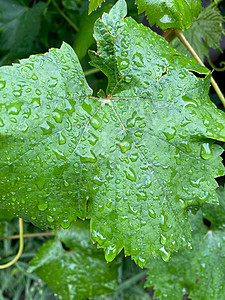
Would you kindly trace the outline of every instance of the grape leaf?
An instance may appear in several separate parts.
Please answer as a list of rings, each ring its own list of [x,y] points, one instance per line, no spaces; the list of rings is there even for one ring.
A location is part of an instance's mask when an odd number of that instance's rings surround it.
[[[40,18],[46,8],[46,4],[43,2],[38,3],[31,8],[27,7],[24,3],[24,1],[8,0],[0,0],[0,50],[2,58],[1,59],[1,64],[8,59],[9,55],[16,57],[20,56],[22,52],[24,56],[30,54],[32,42],[33,42],[39,31],[40,25]],[[29,28],[29,30],[26,29]]]
[[[57,233],[57,238],[54,240],[50,240],[42,245],[39,249],[37,255],[31,260],[28,272],[36,272],[40,278],[46,282],[50,288],[65,300],[82,299],[112,292],[116,286],[116,281],[118,274],[119,261],[107,264],[105,260],[103,251],[92,244],[90,237],[89,222],[78,221],[72,224],[68,231],[60,230]]]
[[[54,228],[60,225],[66,228],[77,217],[91,219],[91,238],[105,249],[106,259],[110,262],[124,248],[126,255],[130,255],[140,266],[144,266],[151,253],[161,255],[165,260],[169,258],[170,250],[190,246],[190,227],[186,210],[189,206],[200,205],[204,202],[217,203],[217,196],[214,190],[217,186],[214,177],[222,176],[225,172],[219,155],[224,150],[212,140],[225,140],[225,115],[209,100],[208,93],[210,81],[210,74],[208,70],[170,47],[166,41],[148,28],[138,24],[131,18],[124,19],[126,12],[126,2],[121,0],[111,9],[110,14],[103,14],[102,19],[96,22],[94,35],[98,46],[98,53],[90,52],[92,65],[100,69],[108,78],[107,97],[98,99],[91,96],[92,91],[87,84],[77,58],[70,46],[65,44],[59,49],[53,49],[44,55],[36,55],[10,67],[0,68],[1,130],[0,166],[1,170],[1,195],[0,208],[9,210],[38,226],[47,226]],[[203,74],[203,78],[198,78],[197,73]]]
[[[162,300],[169,299],[173,299],[182,300],[182,295],[188,293],[190,299],[216,299],[220,300],[224,299],[225,287],[225,276],[224,272],[225,264],[225,234],[224,230],[225,226],[225,192],[224,188],[218,188],[220,206],[214,206],[206,203],[202,210],[198,212],[196,216],[191,216],[191,222],[193,230],[192,236],[193,238],[193,248],[191,251],[186,249],[180,250],[172,255],[171,260],[166,263],[158,258],[152,259],[151,257],[147,265],[149,268],[149,275],[147,279],[146,286],[154,286],[155,292],[154,297]],[[210,229],[203,222],[203,218],[211,222]]]
[[[89,8],[88,12],[89,14],[95,10],[99,7],[101,7],[102,3],[103,2],[106,0],[89,0],[90,4],[89,2]]]
[[[182,30],[184,27],[187,28],[192,24],[193,18],[197,17],[201,8],[201,0],[157,0],[159,1],[151,0],[135,0],[138,7],[138,12],[140,13],[144,12],[148,19],[149,23],[151,26],[155,24],[163,30],[165,30],[168,28],[176,28]]]
[[[222,24],[224,20],[223,16],[220,14],[220,10],[214,5],[210,5],[199,14],[198,18],[194,20],[192,26],[188,29],[183,32],[183,33],[198,55],[201,59],[203,61],[205,57],[209,58],[209,48],[218,49],[221,53],[222,51],[220,47],[221,34],[224,34]],[[176,36],[172,41],[171,45],[175,48],[181,53],[187,55],[191,57],[190,53],[184,45],[180,41]]]

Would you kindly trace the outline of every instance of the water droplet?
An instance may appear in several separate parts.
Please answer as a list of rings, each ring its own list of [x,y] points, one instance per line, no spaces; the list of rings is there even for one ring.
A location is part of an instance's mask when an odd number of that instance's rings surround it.
[[[84,156],[80,156],[81,163],[89,162],[94,163],[97,161],[97,157],[96,157],[94,152],[92,151],[94,150],[90,150],[90,152],[85,154]]]
[[[60,145],[67,143],[66,142],[66,137],[61,133],[63,132],[59,132],[58,135],[58,141]]]
[[[160,248],[158,252],[163,260],[166,261],[168,261],[170,257],[170,251],[167,252],[165,248],[164,249],[164,245],[162,248]]]
[[[3,127],[5,125],[1,117],[0,119],[0,127]]]
[[[168,131],[167,131],[162,132],[164,133],[168,141],[169,140],[170,140],[174,138],[176,134],[176,130],[173,126],[172,128],[168,129]]]
[[[15,97],[20,97],[22,94],[22,90],[15,90],[14,89],[13,94]]]
[[[201,157],[206,160],[212,157],[212,152],[211,145],[208,143],[203,143],[201,146]]]
[[[166,243],[166,238],[162,233],[160,239],[161,244],[165,245],[164,244]]]
[[[119,144],[120,148],[121,148],[121,152],[124,153],[128,150],[131,149],[132,141],[131,137],[128,135],[127,134]]]
[[[148,212],[150,217],[151,217],[155,219],[156,218],[156,214],[154,210],[153,209],[149,209]]]
[[[126,75],[125,77],[125,81],[128,83],[130,83],[132,79],[132,76],[130,75]]]
[[[129,206],[129,213],[130,213],[136,216],[138,213],[137,209],[136,211],[135,208],[130,205]]]
[[[130,167],[125,171],[126,173],[126,178],[132,181],[136,181],[136,175],[134,170]]]
[[[6,81],[0,81],[0,90],[2,90],[5,86],[6,85]]]
[[[41,126],[40,124],[41,131],[42,129],[43,134],[48,134],[52,133],[52,130],[55,126],[48,121],[45,121]]]
[[[62,121],[63,116],[63,112],[61,110],[55,109],[53,113],[53,117],[54,119],[57,123],[61,123]]]
[[[47,203],[43,203],[38,205],[38,209],[41,211],[43,211],[47,209],[48,205]]]
[[[91,124],[93,127],[93,128],[97,130],[100,126],[102,122],[100,118],[96,115],[91,119]]]
[[[54,218],[53,217],[49,215],[48,217],[47,215],[47,219],[50,223],[54,222]]]
[[[63,229],[67,229],[70,225],[71,221],[69,219],[65,219],[61,221],[61,226]]]
[[[125,58],[121,61],[120,62],[120,69],[126,69],[129,65],[129,59],[125,59]]]

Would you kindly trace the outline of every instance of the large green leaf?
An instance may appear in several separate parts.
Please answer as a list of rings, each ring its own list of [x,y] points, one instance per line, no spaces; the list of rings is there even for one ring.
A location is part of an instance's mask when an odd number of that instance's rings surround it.
[[[214,139],[225,141],[225,115],[210,102],[208,95],[210,75],[208,70],[171,48],[165,40],[131,18],[124,19],[126,12],[126,3],[121,0],[96,23],[94,36],[98,45],[98,53],[91,52],[92,64],[104,72],[108,78],[107,97],[98,99],[91,96],[92,91],[87,84],[76,56],[71,48],[65,44],[59,49],[53,49],[47,54],[34,56],[10,67],[0,68],[1,126],[1,186],[1,197],[0,208],[9,210],[39,226],[49,226],[53,228],[61,225],[66,228],[77,217],[91,219],[91,238],[105,249],[107,260],[111,261],[124,247],[126,255],[131,255],[139,265],[143,266],[151,253],[160,255],[165,259],[169,258],[170,250],[190,246],[190,229],[186,211],[189,206],[200,205],[204,202],[217,203],[217,197],[214,189],[218,186],[214,178],[224,174],[224,169],[219,156],[223,151],[219,145],[213,143]],[[193,72],[205,74],[205,78],[198,78]]]
[[[197,17],[201,8],[201,0],[156,0],[158,1],[152,0],[135,0],[136,4],[137,4],[139,13],[145,12],[148,19],[150,26],[155,24],[163,30],[165,30],[168,28],[175,28],[180,29],[187,28],[193,23],[193,18]]]
[[[72,224],[68,231],[60,230],[57,233],[57,238],[44,243],[39,250],[37,255],[30,262],[29,272],[36,272],[40,278],[44,280],[48,284],[50,288],[65,300],[82,299],[112,292],[116,286],[116,280],[118,276],[118,272],[119,262],[115,262],[108,264],[105,262],[103,251],[96,248],[91,242],[89,228],[89,222],[78,221]],[[67,250],[64,250],[65,246]]]
[[[182,295],[188,293],[190,299],[196,300],[200,299],[205,300],[223,300],[225,292],[225,272],[224,274],[225,265],[225,191],[223,187],[218,190],[220,202],[220,206],[214,206],[207,204],[203,207],[202,211],[199,211],[196,216],[192,216],[191,221],[193,232],[193,251],[184,249],[172,255],[170,262],[166,263],[158,258],[154,259],[150,259],[147,265],[149,268],[149,275],[146,284],[148,286],[153,286],[155,290],[155,298],[160,298],[161,300],[170,299],[182,300]],[[203,219],[211,221],[210,229],[203,223]]]
[[[22,53],[24,56],[30,54],[32,43],[38,34],[40,26],[40,18],[43,13],[47,5],[43,2],[38,3],[31,8],[26,6],[23,0],[18,1],[14,0],[0,0],[0,48],[1,56],[4,55],[0,62],[6,60],[10,56],[19,57]]]
[[[198,55],[203,62],[204,57],[209,57],[209,48],[217,49],[222,52],[221,47],[220,49],[221,34],[224,33],[222,25],[224,21],[224,17],[220,14],[220,10],[214,5],[210,5],[199,14],[198,18],[194,21],[192,25],[189,29],[184,31],[183,33]],[[172,46],[176,48],[180,53],[187,55],[191,57],[190,53],[187,49],[180,41],[176,36],[175,39],[171,41]]]

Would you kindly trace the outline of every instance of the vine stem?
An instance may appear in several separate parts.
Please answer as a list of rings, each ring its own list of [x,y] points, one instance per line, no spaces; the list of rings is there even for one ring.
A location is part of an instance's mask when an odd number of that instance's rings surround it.
[[[15,263],[20,257],[23,251],[24,244],[23,237],[23,219],[21,218],[19,218],[19,236],[20,244],[18,252],[16,256],[9,262],[5,264],[1,265],[0,264],[0,269],[4,269],[9,267]]]
[[[183,34],[183,33],[176,29],[175,28],[175,33],[180,40],[192,55],[203,67],[204,65],[203,63],[195,51],[189,43]],[[224,107],[225,107],[225,99],[219,87],[213,77],[211,77],[211,83],[213,87],[221,101]]]

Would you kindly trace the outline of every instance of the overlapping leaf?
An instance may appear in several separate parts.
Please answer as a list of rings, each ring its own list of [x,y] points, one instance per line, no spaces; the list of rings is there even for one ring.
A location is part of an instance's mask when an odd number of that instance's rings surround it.
[[[207,204],[203,207],[202,211],[199,211],[197,215],[191,218],[191,222],[193,230],[193,250],[179,250],[179,252],[172,255],[170,262],[166,263],[159,259],[150,259],[148,263],[149,271],[149,276],[146,285],[155,287],[155,298],[166,299],[174,299],[181,300],[184,294],[188,293],[190,299],[196,300],[199,299],[216,299],[220,300],[224,299],[225,287],[225,277],[224,273],[225,265],[225,233],[224,229],[225,225],[225,190],[222,188],[219,189],[220,206],[214,206]],[[203,222],[203,218],[211,222],[210,229]]]
[[[187,30],[183,32],[185,36],[196,52],[203,62],[204,57],[209,57],[209,48],[217,49],[222,52],[221,47],[220,49],[221,34],[224,34],[222,24],[224,20],[223,16],[220,13],[219,9],[214,5],[210,5],[200,13],[197,19],[193,21],[192,26]],[[186,55],[191,56],[190,53],[184,45],[180,41],[177,37],[170,43],[181,53]]]
[[[175,28],[180,29],[187,28],[193,23],[193,18],[197,17],[201,8],[201,0],[157,0],[159,1],[151,0],[136,0],[136,5],[137,3],[139,13],[145,12],[148,19],[150,26],[155,24],[163,30],[165,30],[168,28]]]
[[[193,60],[181,55],[169,46],[166,41],[142,25],[138,25],[132,18],[124,18],[126,14],[126,3],[121,0],[96,23],[94,36],[98,45],[98,53],[91,52],[92,64],[104,72],[109,80],[106,98],[97,99],[92,96],[76,56],[71,48],[65,44],[59,50],[53,49],[47,54],[34,56],[11,67],[4,67],[0,69],[1,125],[1,208],[10,210],[38,226],[66,227],[77,217],[91,219],[91,238],[106,250],[106,259],[110,261],[124,248],[126,255],[130,255],[143,267],[152,251],[155,256],[158,252],[165,260],[169,258],[171,249],[177,249],[181,246],[190,246],[190,228],[187,217],[186,208],[195,205],[200,205],[205,201],[216,204],[217,198],[214,189],[218,186],[214,178],[224,174],[224,169],[219,156],[222,151],[221,147],[213,143],[214,139],[225,140],[225,116],[209,101],[208,94],[210,75],[207,69],[199,65]],[[197,78],[192,71],[205,74],[205,78]]]
[[[76,221],[78,222],[72,224],[68,231],[60,230],[57,233],[57,238],[54,240],[50,240],[41,246],[36,256],[30,262],[29,272],[36,272],[49,286],[56,293],[65,300],[79,299],[83,299],[108,293],[114,290],[118,273],[119,262],[115,262],[108,264],[105,262],[103,251],[96,248],[91,242],[89,228],[89,222]]]

